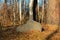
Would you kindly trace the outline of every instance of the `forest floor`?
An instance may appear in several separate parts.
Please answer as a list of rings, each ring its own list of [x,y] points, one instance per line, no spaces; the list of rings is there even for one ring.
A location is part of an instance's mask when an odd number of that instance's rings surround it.
[[[30,32],[24,33],[26,32],[22,33],[18,32],[14,29],[9,29],[1,32],[0,35],[0,40],[60,40],[60,28],[59,30],[57,25],[46,24],[45,26],[45,24],[43,25],[44,31],[40,32],[41,31],[35,31],[31,30]]]
[[[60,40],[60,25],[59,27],[59,31],[58,29],[57,33],[53,34],[50,39],[49,37],[49,40]]]
[[[50,38],[48,39],[51,40],[60,40],[60,30],[59,32],[55,34]]]

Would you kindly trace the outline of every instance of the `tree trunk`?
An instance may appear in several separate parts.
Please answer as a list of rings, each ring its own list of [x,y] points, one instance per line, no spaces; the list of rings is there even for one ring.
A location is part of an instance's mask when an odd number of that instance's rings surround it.
[[[48,0],[48,5],[47,16],[47,23],[50,24],[58,24],[59,20],[59,12],[58,1],[56,0]]]
[[[33,3],[33,20],[36,21],[37,13],[36,9],[37,5],[37,0],[34,0]]]
[[[33,0],[30,0],[29,7],[29,15],[30,15],[29,19],[32,20],[33,18],[33,9],[32,11],[33,4]]]
[[[20,0],[19,3],[19,10],[20,22],[22,20],[22,16],[21,7],[21,1],[23,0]]]

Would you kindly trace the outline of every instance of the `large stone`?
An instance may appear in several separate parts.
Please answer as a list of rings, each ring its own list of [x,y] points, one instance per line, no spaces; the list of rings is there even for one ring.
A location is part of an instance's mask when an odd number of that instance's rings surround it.
[[[22,26],[17,27],[16,31],[17,30],[19,32],[28,32],[32,30],[36,30],[41,32],[42,31],[42,27],[41,24],[35,21],[31,20],[27,21],[27,23],[22,25]]]

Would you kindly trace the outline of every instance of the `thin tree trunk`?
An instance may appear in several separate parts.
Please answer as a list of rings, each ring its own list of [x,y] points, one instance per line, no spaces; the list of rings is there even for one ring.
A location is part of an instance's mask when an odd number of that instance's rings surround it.
[[[46,19],[47,9],[47,2],[49,1],[44,0],[44,7],[43,12],[44,10],[43,17],[43,23],[47,24],[46,23]]]
[[[20,24],[19,23],[19,17],[18,10],[19,12],[18,7],[18,0],[16,0],[16,5],[15,3],[16,7],[15,5],[16,9],[15,7],[16,11],[16,14],[15,12],[16,18],[16,25]]]
[[[16,6],[16,0],[14,0],[14,4],[13,9],[14,21],[13,19],[14,23],[14,27],[15,26],[16,14],[16,10],[15,12],[16,8],[15,10]]]
[[[25,20],[26,12],[26,0],[23,0],[24,4],[23,2],[23,5],[24,8],[22,12],[23,14],[23,20]]]
[[[19,11],[20,21],[21,23],[22,17],[21,6],[21,1],[23,0],[20,0],[19,5]]]
[[[33,20],[36,21],[37,15],[37,9],[36,11],[37,5],[37,0],[34,0],[33,3]]]
[[[32,9],[33,5],[33,1],[35,0],[30,0],[29,7],[29,15],[30,15],[29,19],[32,20],[33,18],[33,10]]]
[[[40,22],[40,17],[39,12],[39,8],[40,4],[39,6],[40,1],[38,0],[37,0],[38,4],[37,2],[38,10],[37,16],[38,18],[37,17],[38,20],[36,21]]]
[[[42,18],[41,22],[43,23],[43,22],[44,18],[43,20],[44,16],[44,0],[43,0],[42,11]]]

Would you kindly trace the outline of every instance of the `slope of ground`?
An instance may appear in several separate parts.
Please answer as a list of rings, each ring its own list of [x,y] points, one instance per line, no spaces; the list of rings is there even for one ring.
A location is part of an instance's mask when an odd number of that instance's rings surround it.
[[[45,28],[43,32],[38,31],[36,30],[37,31],[32,30],[28,32],[24,33],[26,32],[21,33],[20,31],[19,33],[15,31],[17,30],[13,29],[9,29],[1,32],[0,39],[1,40],[48,40],[46,38],[50,35],[56,31],[57,31],[58,27],[59,26],[55,25],[47,24],[48,25],[44,25],[44,29]]]
[[[60,40],[60,26],[59,29],[56,34],[54,34],[48,39],[51,40]]]

